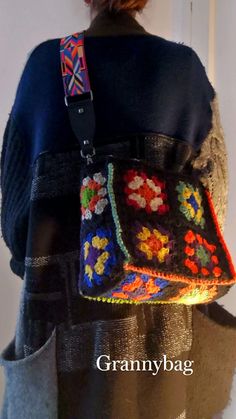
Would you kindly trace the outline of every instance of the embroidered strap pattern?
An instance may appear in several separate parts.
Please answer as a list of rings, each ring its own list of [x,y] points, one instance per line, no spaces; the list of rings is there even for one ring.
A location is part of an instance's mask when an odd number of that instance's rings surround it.
[[[90,91],[90,83],[88,75],[86,61],[84,45],[84,31],[72,34],[61,39],[60,45],[61,67],[65,96],[73,96],[85,93]]]

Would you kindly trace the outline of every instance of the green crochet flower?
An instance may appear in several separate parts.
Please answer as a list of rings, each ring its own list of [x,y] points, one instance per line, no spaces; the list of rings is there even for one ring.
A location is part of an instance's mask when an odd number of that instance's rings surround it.
[[[180,181],[176,187],[176,189],[179,193],[178,196],[178,200],[181,204],[179,208],[180,210],[185,216],[189,221],[193,221],[195,224],[201,226],[203,229],[205,225],[205,218],[203,217],[204,211],[202,204],[202,198],[198,188],[195,189],[191,184]]]

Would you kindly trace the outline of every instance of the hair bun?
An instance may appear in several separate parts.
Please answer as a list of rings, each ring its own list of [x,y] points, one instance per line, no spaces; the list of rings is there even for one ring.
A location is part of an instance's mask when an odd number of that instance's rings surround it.
[[[93,7],[99,11],[107,9],[112,12],[126,11],[131,12],[139,12],[143,10],[148,0],[93,0],[92,3]]]

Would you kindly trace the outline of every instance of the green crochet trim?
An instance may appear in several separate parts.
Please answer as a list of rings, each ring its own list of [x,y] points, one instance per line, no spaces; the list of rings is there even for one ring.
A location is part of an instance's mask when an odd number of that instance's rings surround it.
[[[155,300],[149,301],[143,301],[125,300],[116,298],[98,297],[94,297],[84,296],[83,294],[83,298],[89,299],[89,300],[105,302],[109,303],[128,304],[137,304],[135,305],[144,304],[174,304],[178,305],[179,303],[171,301],[153,301]]]
[[[108,193],[110,200],[112,212],[113,219],[115,224],[117,241],[121,249],[125,255],[127,259],[127,262],[131,260],[131,256],[128,251],[122,239],[122,230],[120,225],[115,199],[113,188],[114,167],[113,163],[109,163],[108,166],[108,178],[107,185]]]

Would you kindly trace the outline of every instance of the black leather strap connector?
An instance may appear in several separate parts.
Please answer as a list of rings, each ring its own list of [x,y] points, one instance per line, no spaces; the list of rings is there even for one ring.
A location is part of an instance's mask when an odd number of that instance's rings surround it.
[[[95,118],[92,91],[81,94],[72,96],[65,97],[65,103],[68,108],[69,117],[72,128],[75,135],[79,142],[81,149],[81,156],[85,158],[90,158],[95,154],[95,150],[93,144],[93,140],[95,133]]]

